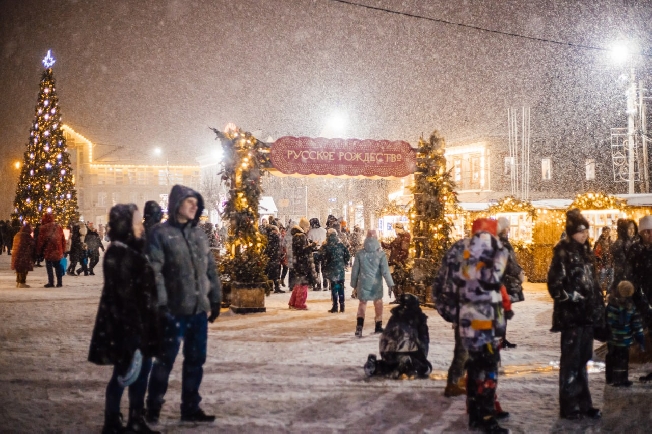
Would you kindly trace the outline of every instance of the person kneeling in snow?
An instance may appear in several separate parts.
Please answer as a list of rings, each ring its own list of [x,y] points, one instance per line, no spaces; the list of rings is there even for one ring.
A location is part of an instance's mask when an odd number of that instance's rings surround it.
[[[427,359],[429,347],[429,333],[427,323],[427,316],[422,312],[417,297],[408,293],[403,293],[399,298],[399,305],[391,310],[391,317],[381,335],[379,345],[381,360],[377,360],[375,354],[370,354],[364,368],[366,376],[386,376],[397,379],[404,374],[408,376],[428,377],[433,367]]]

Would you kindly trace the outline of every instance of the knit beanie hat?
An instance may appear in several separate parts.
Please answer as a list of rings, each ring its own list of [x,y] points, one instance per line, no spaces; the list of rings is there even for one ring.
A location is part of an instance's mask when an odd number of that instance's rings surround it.
[[[400,234],[404,232],[404,227],[403,223],[397,222],[393,224],[393,228],[396,233],[396,234]]]
[[[625,298],[631,297],[634,293],[634,287],[633,285],[630,281],[624,280],[617,285],[617,290],[620,297]]]
[[[376,230],[371,229],[367,231],[367,235],[365,236],[372,238],[377,238],[377,234]]]
[[[309,220],[305,217],[301,217],[299,221],[299,225],[306,234],[310,229],[310,225]]]
[[[589,223],[586,219],[581,213],[579,209],[576,208],[566,212],[567,219],[566,224],[566,233],[568,237],[580,232],[589,228]]]
[[[510,225],[510,224],[509,220],[505,217],[499,217],[497,221],[497,232],[500,233],[506,229],[509,229]]]
[[[638,227],[639,232],[643,230],[645,230],[652,229],[652,216],[648,215],[643,217],[639,220],[639,229]]]
[[[472,228],[472,235],[482,231],[487,232],[494,236],[497,236],[497,221],[493,219],[487,218],[479,218],[473,221]]]

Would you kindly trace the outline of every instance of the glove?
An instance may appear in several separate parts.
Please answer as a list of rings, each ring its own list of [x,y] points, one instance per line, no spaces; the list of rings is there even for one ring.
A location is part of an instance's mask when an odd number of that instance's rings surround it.
[[[209,317],[208,318],[208,322],[212,323],[219,317],[220,313],[220,305],[218,304],[214,304],[212,305],[211,306],[211,313]]]
[[[393,288],[395,287],[391,286],[389,287],[388,288],[388,295],[391,297],[393,293]]]
[[[640,350],[641,352],[645,352],[646,348],[645,343],[645,339],[644,335],[636,335],[636,337],[635,338],[639,345]]]
[[[507,310],[509,311],[505,311],[505,316],[506,320],[510,320],[514,317],[514,313],[513,310]]]

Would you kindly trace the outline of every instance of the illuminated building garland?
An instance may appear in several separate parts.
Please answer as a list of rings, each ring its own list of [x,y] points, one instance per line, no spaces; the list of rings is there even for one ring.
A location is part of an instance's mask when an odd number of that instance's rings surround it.
[[[592,193],[578,194],[573,202],[568,209],[578,208],[581,210],[599,210],[606,209],[623,210],[625,207],[625,202],[616,198],[616,197],[601,192],[597,193]]]
[[[41,220],[43,213],[53,213],[57,222],[64,224],[68,224],[79,219],[76,193],[70,158],[66,144],[53,74],[51,66],[55,63],[49,50],[43,63],[46,68],[42,75],[34,122],[30,130],[30,136],[24,156],[15,196],[13,217],[33,225]]]

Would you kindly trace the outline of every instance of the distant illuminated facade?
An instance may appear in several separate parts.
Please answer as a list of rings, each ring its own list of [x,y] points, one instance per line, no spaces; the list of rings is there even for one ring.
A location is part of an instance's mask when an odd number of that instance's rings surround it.
[[[71,159],[80,215],[86,221],[92,221],[97,224],[107,224],[109,209],[117,203],[135,203],[142,212],[146,200],[157,200],[163,209],[167,209],[167,198],[172,185],[182,184],[199,190],[200,180],[200,165],[184,165],[108,164],[94,161],[92,142],[65,124],[63,129]]]

